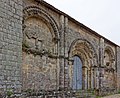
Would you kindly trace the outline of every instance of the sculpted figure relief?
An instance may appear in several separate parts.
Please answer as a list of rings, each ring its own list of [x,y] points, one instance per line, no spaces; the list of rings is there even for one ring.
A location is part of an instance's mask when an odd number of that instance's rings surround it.
[[[52,59],[51,59],[48,57],[49,53],[53,53],[55,51],[53,51],[55,47],[55,43],[53,41],[53,36],[52,36],[50,28],[42,20],[37,18],[38,17],[34,17],[27,19],[25,22],[25,28],[23,32],[24,39],[23,40],[23,74],[23,89],[30,89],[28,88],[37,89],[54,89],[56,81],[55,79],[56,75],[56,64],[52,63]]]
[[[27,43],[29,49],[30,48],[39,49],[40,50],[42,48],[43,40],[40,36],[40,32],[44,32],[43,31],[35,26],[36,27],[31,27],[33,26],[29,27],[26,27],[24,33],[24,41],[26,45]]]
[[[30,19],[28,19],[25,24],[24,35],[23,46],[24,44],[25,48],[33,49],[34,51],[53,52],[55,45],[55,43],[53,41],[53,36],[50,29],[49,28],[42,20],[34,18]]]

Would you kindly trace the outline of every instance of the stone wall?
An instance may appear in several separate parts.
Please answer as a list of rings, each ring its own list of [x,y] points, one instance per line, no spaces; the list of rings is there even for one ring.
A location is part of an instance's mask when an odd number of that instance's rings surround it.
[[[22,46],[23,54],[22,75],[22,83],[23,85],[22,90],[24,91],[29,89],[36,90],[42,90],[40,89],[49,90],[54,90],[60,88],[56,85],[58,84],[58,80],[57,79],[59,75],[58,74],[59,65],[58,67],[59,62],[57,61],[58,55],[58,36],[59,38],[58,29],[56,23],[49,13],[49,12],[40,7],[35,3],[37,2],[32,2],[32,0],[24,0],[24,3],[27,4],[22,6],[24,6],[23,15],[24,18],[23,23],[24,26],[23,31],[23,48]]]
[[[7,90],[12,89],[19,91],[20,91],[21,85],[21,72],[22,54],[22,9],[22,0],[0,0],[0,92],[3,92]]]
[[[51,6],[42,1],[36,0],[1,0],[0,3],[0,62],[0,91],[4,92],[8,89],[12,89],[20,91],[21,89],[25,90],[30,89],[36,89],[34,90],[43,89],[47,90],[60,89],[66,89],[64,88],[70,89],[72,84],[73,74],[73,58],[75,55],[79,56],[82,62],[84,81],[87,86],[83,87],[85,89],[98,89],[101,87],[105,87],[107,85],[110,89],[111,87],[115,88],[115,83],[113,83],[116,79],[116,65],[117,63],[118,80],[119,82],[120,74],[119,70],[120,60],[120,49],[118,46],[115,53],[116,45],[107,40],[103,37],[97,34],[93,31],[79,23],[76,24],[76,21],[71,19],[71,18],[56,9],[56,10]],[[113,82],[107,82],[111,80],[112,78]],[[120,86],[118,83],[118,87]]]

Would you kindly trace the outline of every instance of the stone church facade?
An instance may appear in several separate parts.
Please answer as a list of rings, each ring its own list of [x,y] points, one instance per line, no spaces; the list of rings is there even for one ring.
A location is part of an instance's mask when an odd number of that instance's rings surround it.
[[[115,92],[120,89],[120,85],[119,81],[120,77],[120,47],[97,33],[86,26],[80,23],[66,14],[53,7],[53,6],[41,0],[1,0],[0,3],[0,92],[2,93],[8,89],[12,89],[17,92],[26,91],[24,90],[30,89],[39,90],[37,89],[51,90],[62,89],[60,90],[73,89],[74,84],[75,85],[74,89],[92,89],[99,90],[103,91],[107,89],[109,91]],[[74,74],[79,67],[74,70],[76,65],[77,61],[74,60],[74,56],[81,60],[81,70],[76,75]],[[78,86],[80,81],[81,83],[81,88]],[[81,77],[79,77],[79,73],[81,73]],[[75,83],[74,79],[77,79]]]

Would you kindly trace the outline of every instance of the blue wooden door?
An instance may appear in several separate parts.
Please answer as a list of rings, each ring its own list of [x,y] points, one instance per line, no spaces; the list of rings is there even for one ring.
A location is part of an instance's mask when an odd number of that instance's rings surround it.
[[[82,64],[81,60],[78,56],[74,56],[74,63],[73,67],[74,65],[73,70],[73,81],[72,85],[73,89],[79,90],[77,89],[82,89]]]

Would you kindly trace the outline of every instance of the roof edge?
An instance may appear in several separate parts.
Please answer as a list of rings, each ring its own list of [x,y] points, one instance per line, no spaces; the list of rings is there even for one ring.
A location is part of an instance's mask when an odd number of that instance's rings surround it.
[[[72,21],[78,25],[84,28],[95,35],[100,37],[104,39],[110,43],[110,44],[120,47],[120,46],[116,44],[110,40],[101,35],[95,31],[91,29],[85,25],[81,23],[75,19],[71,17],[71,16],[58,9],[52,5],[43,0],[35,0],[35,1],[40,3],[46,6],[56,12],[67,17],[68,17],[68,19]]]

